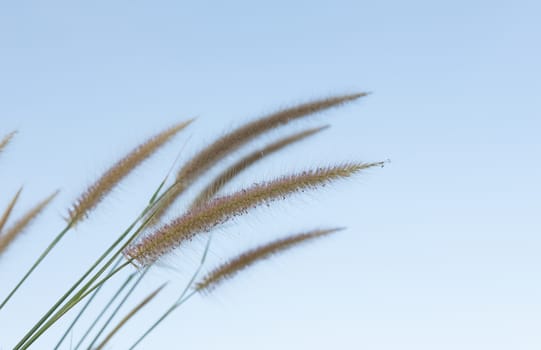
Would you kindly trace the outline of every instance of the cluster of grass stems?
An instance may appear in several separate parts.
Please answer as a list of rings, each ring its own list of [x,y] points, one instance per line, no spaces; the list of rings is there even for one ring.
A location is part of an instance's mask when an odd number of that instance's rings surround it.
[[[207,172],[253,140],[274,129],[281,129],[292,122],[364,97],[365,92],[327,97],[283,109],[245,124],[219,138],[197,153],[178,169],[174,177],[167,175],[149,197],[148,204],[107,249],[97,256],[95,261],[21,337],[14,350],[28,349],[58,321],[68,314],[73,314],[73,318],[54,348],[60,349],[75,325],[87,316],[91,308],[100,311],[72,349],[101,349],[144,307],[158,297],[166,285],[160,285],[130,310],[114,325],[113,320],[153,265],[180,247],[189,244],[194,237],[208,233],[200,261],[185,287],[178,292],[178,298],[148,326],[147,330],[133,339],[131,349],[135,348],[162,322],[175,310],[197,293],[204,294],[213,291],[221,284],[256,263],[285,251],[336,232],[342,228],[319,228],[286,236],[248,250],[228,259],[222,264],[213,268],[205,275],[201,276],[215,229],[234,218],[245,214],[257,207],[281,200],[295,193],[318,189],[326,184],[347,178],[365,169],[383,165],[382,162],[351,162],[326,165],[256,183],[229,194],[221,194],[223,187],[243,172],[270,155],[320,132],[329,126],[312,127],[280,138],[240,158],[209,181],[207,186],[189,203],[187,210],[169,221],[164,221],[165,215],[193,183],[204,178]],[[0,302],[0,318],[5,307],[33,274],[39,272],[38,267],[70,231],[84,222],[110,192],[131,172],[191,124],[194,120],[187,120],[172,126],[143,142],[113,165],[78,197],[67,211],[65,226],[42,252],[24,275],[12,286],[2,283]],[[32,207],[20,218],[11,223],[11,214],[21,195],[22,187],[10,199],[0,218],[0,257],[29,226],[56,196],[57,191]],[[95,298],[105,285],[125,269],[133,269],[105,305],[96,305]],[[17,133],[11,132],[0,141],[0,154],[5,151]],[[98,331],[94,329],[107,313],[111,313]],[[77,313],[72,309],[81,304]],[[0,329],[0,346],[3,340]]]

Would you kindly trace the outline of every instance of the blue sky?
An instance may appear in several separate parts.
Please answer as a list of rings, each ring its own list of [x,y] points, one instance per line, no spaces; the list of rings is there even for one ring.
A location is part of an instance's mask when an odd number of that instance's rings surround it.
[[[412,1],[208,2],[141,1],[45,2],[0,2],[0,134],[19,129],[19,134],[0,159],[0,206],[4,206],[21,185],[25,186],[16,215],[57,188],[63,190],[48,212],[0,260],[0,284],[5,292],[62,226],[62,217],[75,197],[116,159],[146,137],[175,122],[197,116],[197,121],[154,159],[147,163],[117,189],[83,226],[76,228],[8,307],[0,313],[0,347],[8,350],[118,231],[125,227],[180,152],[183,161],[221,133],[274,109],[326,95],[356,91],[374,92],[363,100],[294,125],[290,130],[330,123],[333,128],[258,167],[231,186],[229,190],[290,171],[346,160],[392,160],[385,168],[371,170],[353,180],[258,211],[220,230],[210,252],[212,264],[241,249],[280,235],[314,227],[347,226],[348,231],[260,265],[205,298],[195,297],[157,330],[140,348],[254,349],[342,348],[351,349],[539,349],[541,338],[540,225],[537,219],[540,206],[540,87],[539,4],[534,1]],[[163,281],[172,281],[163,298],[111,342],[112,349],[125,349],[157,312],[165,307],[189,277],[203,243],[199,242],[170,258],[143,283],[141,296]],[[34,348],[50,349],[61,332],[60,326]],[[282,129],[263,138],[256,146],[288,132]],[[74,330],[74,343],[84,329]]]

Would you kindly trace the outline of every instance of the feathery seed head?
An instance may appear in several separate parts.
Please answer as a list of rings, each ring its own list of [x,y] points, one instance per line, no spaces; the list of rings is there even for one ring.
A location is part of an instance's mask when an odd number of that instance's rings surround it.
[[[365,93],[358,93],[347,95],[335,96],[309,102],[292,107],[280,110],[270,115],[246,124],[230,133],[223,136],[199,153],[191,160],[178,172],[177,179],[186,182],[190,182],[202,172],[206,170],[225,155],[230,153],[238,149],[243,144],[268,131],[273,129],[278,126],[286,124],[294,120],[357,99],[366,95]]]
[[[6,147],[17,132],[18,131],[13,131],[11,132],[5,136],[4,137],[1,141],[0,139],[0,153],[2,152],[5,147]]]
[[[306,130],[281,139],[251,153],[241,159],[229,167],[214,179],[209,185],[205,187],[194,201],[191,207],[192,209],[201,205],[211,199],[229,182],[243,171],[255,163],[267,156],[279,151],[284,148],[296,142],[300,141],[321,131],[330,127],[327,125],[321,127],[308,129]]]
[[[316,100],[301,104],[288,108],[282,109],[276,112],[248,123],[221,137],[198,153],[190,160],[178,171],[176,179],[177,183],[172,189],[168,195],[163,198],[150,223],[152,225],[158,222],[173,203],[185,190],[193,182],[203,173],[229,154],[233,153],[242,146],[261,135],[277,127],[285,125],[292,121],[299,119],[330,108],[339,106],[368,95],[368,93],[359,93],[333,96]]]
[[[138,242],[131,245],[124,252],[126,256],[137,261],[140,266],[148,266],[186,241],[191,239],[199,233],[209,231],[234,217],[245,214],[251,209],[286,197],[294,193],[323,186],[327,183],[349,177],[364,169],[381,165],[381,161],[376,163],[350,163],[314,169],[291,175],[284,176],[271,181],[256,184],[247,189],[241,190],[232,194],[216,198],[200,207],[197,207],[158,229]]]
[[[72,224],[79,222],[88,216],[88,215],[115,186],[140,164],[147,159],[170,140],[179,132],[189,125],[194,120],[189,120],[173,126],[152,137],[134,149],[123,158],[118,161],[110,168],[80,196],[69,210],[69,219]]]
[[[26,214],[3,234],[0,237],[0,254],[2,254],[7,248],[16,238],[21,233],[28,227],[31,223],[45,208],[54,198],[60,191],[56,191],[48,197],[29,210]]]
[[[1,218],[0,219],[0,232],[1,234],[2,230],[10,216],[11,213],[21,193],[23,188],[21,187],[17,192],[8,205]]]
[[[211,271],[196,284],[195,289],[200,292],[209,292],[226,280],[233,277],[239,272],[262,260],[266,259],[272,256],[290,249],[299,245],[315,239],[324,236],[334,233],[344,228],[336,228],[334,229],[327,229],[315,230],[286,237],[247,251],[233,258],[221,265]]]

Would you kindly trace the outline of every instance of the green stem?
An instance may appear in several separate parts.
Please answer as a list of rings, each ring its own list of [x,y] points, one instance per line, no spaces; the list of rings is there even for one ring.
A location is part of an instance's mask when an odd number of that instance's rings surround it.
[[[130,311],[113,329],[98,346],[95,350],[100,350],[104,348],[104,347],[121,328],[156,296],[166,285],[168,283],[165,283],[145,298]]]
[[[90,305],[101,289],[103,285],[102,285],[97,289],[96,289],[92,295],[86,303],[72,322],[54,348],[54,350],[58,350],[62,343],[73,328],[78,321],[82,316],[86,310]],[[122,260],[123,259],[118,259],[114,266],[111,269],[110,273],[116,269]]]
[[[128,349],[132,350],[165,319],[177,308],[192,297],[196,292],[195,290],[194,290],[184,298],[179,300],[179,301],[174,303],[153,325]]]
[[[72,227],[71,221],[53,240],[49,245],[42,253],[23,277],[11,291],[8,295],[3,301],[0,305],[0,310],[2,309],[18,290],[28,278],[44,259],[49,253]]]
[[[93,287],[91,288],[85,293],[83,292],[88,288],[86,285],[71,299],[58,311],[40,328],[24,343],[20,343],[13,349],[26,349],[33,343],[46,331],[64,315],[81,301],[87,296],[117,273],[127,266],[130,262],[128,261],[115,270],[104,278]],[[111,264],[107,264],[105,268],[109,266]]]
[[[186,294],[189,290],[192,285],[199,274],[206,260],[212,239],[213,235],[211,233],[207,242],[199,265],[184,289],[180,296],[174,304],[157,320],[155,322],[129,349],[130,350],[134,349],[145,337],[149,334],[164,320],[178,307],[194,295],[196,292],[195,290],[186,296]]]
[[[133,286],[130,289],[112,313],[100,330],[96,335],[88,347],[88,350],[91,350],[96,342],[106,329],[107,327],[133,292],[139,284],[145,275],[149,270],[147,267],[140,275]],[[133,274],[129,276],[135,276],[135,273],[131,273]]]
[[[113,245],[108,248],[100,257],[83,275],[45,314],[32,328],[15,347],[14,350],[20,349],[23,345],[39,328],[54,312],[73,292],[91,273],[110,253],[114,248],[114,246],[118,244],[133,227],[136,224],[134,223],[125,231],[123,235],[117,239]],[[105,268],[108,266],[106,264]]]
[[[77,350],[82,344],[86,338],[108,309],[114,302],[124,289],[129,283],[133,277],[135,275],[131,274],[132,275],[128,276],[126,280],[120,287],[114,295],[109,301],[106,305],[101,311],[100,313],[93,322],[79,341],[73,350]]]
[[[155,201],[151,201],[139,216],[110,247],[106,250],[88,270],[46,313],[32,328],[15,347],[14,350],[25,349],[38,338],[31,336],[39,330],[39,336],[44,332],[40,328],[45,322],[55,311],[91,273],[114,249],[128,234],[143,217],[172,189],[176,185],[173,184],[163,193]],[[70,304],[70,303],[84,292],[92,282],[96,280],[111,263],[114,258],[119,255],[122,251],[139,233],[153,217],[151,214],[131,237],[117,252],[101,270],[82,288],[80,292],[73,297],[66,305]],[[162,182],[152,197],[155,198],[155,194],[162,188],[164,182]],[[49,324],[48,329],[51,324]]]

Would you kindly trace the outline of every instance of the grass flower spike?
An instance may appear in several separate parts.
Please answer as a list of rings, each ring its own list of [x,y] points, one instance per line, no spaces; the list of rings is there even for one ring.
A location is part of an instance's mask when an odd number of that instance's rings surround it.
[[[226,280],[233,277],[239,272],[249,267],[258,262],[307,242],[336,232],[342,230],[340,227],[333,229],[316,230],[304,233],[289,236],[285,238],[279,239],[251,250],[249,250],[233,258],[213,270],[209,273],[196,284],[195,289],[200,292],[210,291]]]
[[[111,347],[110,340],[121,335],[131,338],[129,347],[119,339],[119,346],[125,349],[134,350],[170,315],[194,296],[209,293],[222,284],[257,263],[341,230],[341,228],[327,228],[307,230],[267,241],[228,259],[212,269],[208,267],[207,257],[214,248],[213,239],[222,225],[230,223],[258,208],[265,207],[306,191],[319,190],[329,184],[349,178],[367,169],[383,166],[385,162],[356,162],[332,163],[258,182],[244,182],[239,189],[224,193],[225,186],[255,165],[290,146],[317,134],[330,126],[309,127],[274,137],[268,143],[248,149],[241,149],[264,134],[280,129],[294,121],[354,101],[368,94],[362,93],[331,96],[280,109],[273,113],[244,124],[209,143],[178,168],[174,168],[173,181],[167,175],[158,182],[134,216],[103,246],[87,245],[80,247],[95,257],[88,262],[83,255],[79,256],[82,269],[76,276],[54,276],[61,282],[63,277],[73,278],[47,309],[35,307],[36,318],[21,335],[4,334],[0,329],[0,347],[16,350],[28,350],[54,344],[53,349],[60,350],[65,348],[102,350]],[[0,317],[9,321],[13,303],[18,301],[21,289],[29,278],[34,276],[44,259],[57,248],[67,234],[90,215],[121,181],[190,124],[192,119],[165,129],[146,140],[111,166],[70,205],[64,225],[35,258],[21,278],[17,277],[11,288],[1,288]],[[179,289],[175,283],[165,296],[162,291],[166,283],[157,283],[141,301],[132,300],[136,289],[153,282],[148,279],[141,283],[161,260],[180,247],[187,246],[199,255],[198,262]],[[57,192],[41,201],[17,220],[12,220],[14,208],[18,206],[22,188],[14,194],[10,194],[0,212],[0,262],[19,257],[3,255],[54,198]],[[197,181],[206,186],[181,206],[183,210],[164,223],[160,222],[163,215],[182,194],[193,194],[189,187]],[[125,326],[137,317],[144,325],[143,329],[136,327],[128,332]],[[0,139],[0,154],[14,136],[14,132]],[[140,315],[147,305],[155,306],[157,314]],[[151,302],[159,297],[170,305],[165,308]],[[205,245],[190,245],[190,241],[205,239]],[[54,343],[47,343],[41,338],[58,336]],[[126,216],[109,213],[109,218],[120,219]],[[204,178],[210,170],[217,170],[212,177]],[[48,273],[61,274],[63,269],[53,269]],[[171,174],[170,169],[150,169]],[[52,330],[66,325],[60,334]],[[156,343],[148,342],[148,348],[156,348]],[[71,256],[67,261],[71,264],[77,263]],[[166,347],[176,347],[173,339]],[[68,341],[75,341],[76,346],[67,345]],[[213,169],[221,164],[222,169]],[[133,301],[131,307],[123,311]]]
[[[141,266],[148,266],[186,241],[192,239],[196,234],[209,231],[232,218],[246,213],[251,209],[266,203],[281,199],[296,192],[312,189],[322,186],[332,181],[349,177],[361,170],[376,166],[380,166],[384,163],[379,162],[375,163],[351,163],[319,168],[296,174],[281,177],[272,181],[256,184],[251,187],[226,196],[216,198],[203,206],[192,210],[158,229],[153,233],[132,245],[125,251],[125,255],[138,261]]]
[[[238,161],[229,167],[216,177],[209,185],[205,187],[194,201],[192,205],[192,209],[203,204],[214,197],[228,182],[252,165],[267,156],[279,151],[288,146],[296,142],[300,141],[321,131],[329,127],[327,125],[322,127],[314,128],[303,131],[281,139],[249,154]]]
[[[4,212],[0,218],[0,235],[2,232],[3,228],[5,225],[10,216],[13,209],[22,191],[22,186],[17,192],[8,205]]]
[[[263,134],[280,126],[286,125],[290,122],[330,108],[339,106],[358,99],[367,95],[367,93],[355,93],[324,98],[280,110],[267,116],[248,123],[221,137],[198,153],[191,159],[178,171],[176,180],[177,184],[167,196],[163,198],[158,209],[153,214],[152,224],[156,224],[161,219],[167,210],[173,203],[184,191],[189,186],[201,175],[223,158],[237,150],[242,146]]]
[[[190,124],[193,120],[189,120],[175,125],[152,137],[138,146],[123,158],[121,159],[110,168],[77,199],[75,203],[69,211],[69,218],[72,223],[76,223],[85,218],[114,187],[134,169],[170,140],[174,136],[180,131]]]
[[[18,221],[10,228],[3,233],[0,237],[0,254],[2,254],[7,248],[16,238],[21,233],[28,227],[31,223],[43,210],[54,198],[58,193],[57,191],[39,203],[30,210]]]
[[[5,137],[1,140],[0,141],[0,153],[2,153],[3,149],[7,146],[16,133],[16,131],[14,131],[4,136]]]

